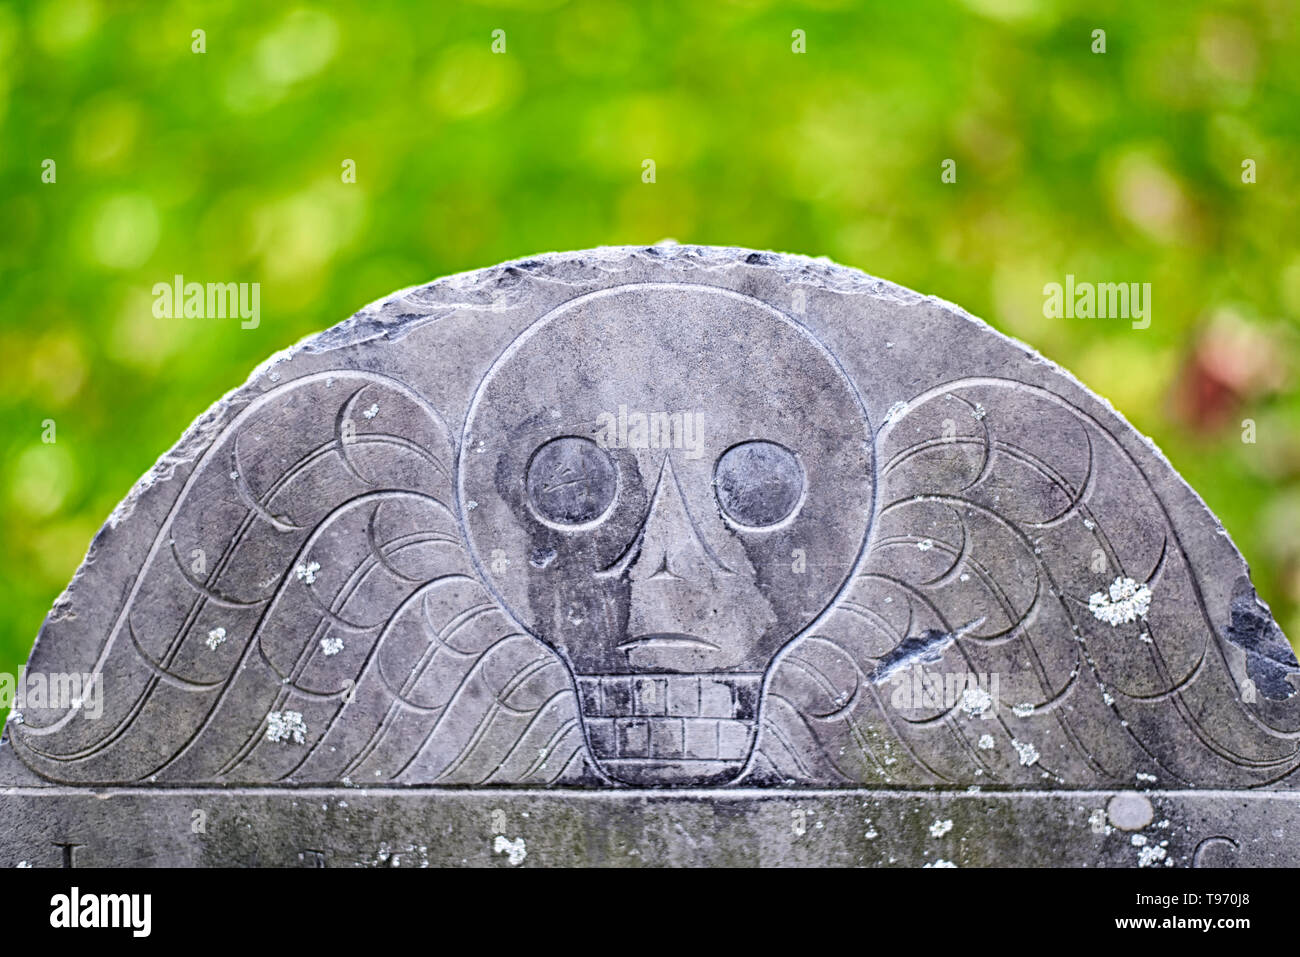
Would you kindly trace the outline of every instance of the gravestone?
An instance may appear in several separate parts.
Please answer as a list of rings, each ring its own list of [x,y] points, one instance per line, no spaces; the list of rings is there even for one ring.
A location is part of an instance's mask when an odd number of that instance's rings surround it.
[[[0,743],[0,861],[38,865],[845,864],[1297,865],[1300,669],[1224,529],[1149,440],[1062,369],[950,304],[821,260],[736,249],[668,245],[544,255],[400,291],[271,359],[199,419],[117,507],[42,628],[27,667],[26,696]]]

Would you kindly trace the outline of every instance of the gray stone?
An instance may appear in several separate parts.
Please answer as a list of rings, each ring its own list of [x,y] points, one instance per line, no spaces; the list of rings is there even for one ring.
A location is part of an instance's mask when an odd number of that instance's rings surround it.
[[[1223,528],[1151,443],[1062,369],[951,305],[821,260],[732,249],[667,245],[542,256],[403,290],[270,360],[196,422],[116,509],[43,626],[28,665],[28,695],[0,743],[0,858],[39,864],[708,864],[1296,864],[1300,668]],[[49,679],[50,697],[37,701],[31,681]]]

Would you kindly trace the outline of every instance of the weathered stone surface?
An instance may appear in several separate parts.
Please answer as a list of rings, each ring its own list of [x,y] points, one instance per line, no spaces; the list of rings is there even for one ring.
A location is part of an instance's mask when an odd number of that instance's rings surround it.
[[[310,788],[262,788],[51,790],[42,796],[18,795],[27,814],[5,820],[5,853],[36,867],[159,866],[391,867],[481,866],[926,866],[1251,867],[1296,866],[1300,802],[1299,793],[1164,791],[1147,794],[1156,817],[1141,829],[1127,830],[1109,823],[1106,813],[1110,792],[1072,791],[800,791],[790,789],[644,790],[405,788]]]
[[[44,863],[57,843],[83,843],[97,862],[290,863],[309,850],[334,863],[373,863],[370,842],[420,849],[434,864],[487,859],[516,836],[487,822],[534,805],[528,861],[670,862],[1073,863],[1296,863],[1293,788],[1300,759],[1300,670],[1224,530],[1154,447],[1063,370],[951,305],[822,261],[735,249],[665,246],[550,255],[458,276],[395,294],[269,361],[200,419],[116,510],[40,632],[28,673],[95,673],[86,703],[28,702],[0,745],[2,854]],[[791,816],[816,812],[848,836],[793,843]],[[957,844],[913,826],[953,818]],[[194,832],[190,815],[207,806],[223,827]],[[700,838],[718,816],[738,823],[730,836]]]

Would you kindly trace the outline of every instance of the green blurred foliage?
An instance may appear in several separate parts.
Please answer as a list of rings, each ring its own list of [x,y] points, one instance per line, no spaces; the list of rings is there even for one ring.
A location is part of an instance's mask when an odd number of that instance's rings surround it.
[[[0,8],[0,345],[5,379],[1,397],[0,671],[20,666],[44,616],[115,504],[197,415],[267,356],[399,287],[541,251],[674,240],[820,254],[959,304],[1068,367],[1155,440],[1219,516],[1253,565],[1257,586],[1293,639],[1300,638],[1300,398],[1294,371],[1300,298],[1300,17],[1294,2],[1143,4],[1016,0],[887,3],[501,3],[466,5],[372,1],[325,6],[55,0]],[[1123,320],[1044,318],[1043,286],[1068,274],[1093,282],[1151,282],[1152,326],[1135,331]],[[195,282],[261,282],[261,326],[244,331],[237,320],[155,318],[150,289],[178,273]],[[942,160],[957,161],[957,182],[940,182]],[[491,52],[493,30],[505,30],[506,53]],[[643,160],[656,161],[656,183],[642,183]],[[1255,421],[1256,443],[1242,442],[1242,420]],[[1242,183],[1245,159],[1256,162],[1257,183]],[[1106,52],[1093,53],[1093,30],[1106,30]],[[56,182],[41,182],[44,160],[56,161]],[[806,31],[806,53],[792,52],[794,30]],[[356,161],[356,184],[341,180],[346,159]],[[201,28],[207,52],[191,52]],[[49,419],[57,441],[41,441]]]

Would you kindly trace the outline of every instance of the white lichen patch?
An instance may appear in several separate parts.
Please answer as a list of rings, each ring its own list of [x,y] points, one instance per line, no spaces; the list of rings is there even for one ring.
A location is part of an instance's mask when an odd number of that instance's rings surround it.
[[[982,750],[992,750],[996,746],[992,735],[986,733],[981,736],[977,743],[977,747]]]
[[[1117,577],[1109,586],[1108,593],[1097,592],[1089,597],[1089,609],[1094,617],[1113,626],[1129,623],[1147,615],[1152,599],[1152,592],[1149,586],[1127,577]]]
[[[1156,783],[1158,780],[1157,775],[1141,772],[1136,773],[1136,779],[1141,782],[1152,783]]]
[[[928,538],[922,540],[917,543],[918,550],[923,551],[931,550],[934,546],[934,542]]]
[[[295,574],[298,579],[309,585],[314,584],[316,577],[316,573],[320,570],[320,566],[318,562],[312,561],[308,563],[300,563],[295,569]]]
[[[337,637],[326,637],[321,639],[320,644],[322,651],[325,656],[332,656],[337,654],[343,649],[344,645],[343,640]]]
[[[929,826],[929,831],[932,837],[939,838],[951,831],[953,827],[953,821],[950,819],[941,820],[937,819]]]
[[[972,412],[973,417],[977,420],[983,420],[987,414],[987,410],[980,403],[976,403]]]
[[[512,841],[498,834],[494,839],[493,848],[494,853],[506,853],[510,865],[517,865],[523,862],[527,854],[525,840],[521,837],[517,838]]]
[[[1040,754],[1036,747],[1032,743],[1026,742],[1020,742],[1013,739],[1012,743],[1018,754],[1021,766],[1031,766],[1039,760]]]
[[[1138,860],[1138,866],[1143,868],[1153,866],[1160,862],[1165,860],[1167,856],[1167,852],[1164,847],[1157,845],[1150,845],[1142,847],[1139,851]],[[1167,866],[1173,861],[1166,861]]]
[[[1013,706],[1012,710],[1016,717],[1025,718],[1031,716],[1035,710],[1035,706],[1031,703],[1020,703]]]
[[[210,630],[207,635],[205,642],[210,649],[215,651],[219,645],[226,640],[226,632],[225,628],[220,626]]]
[[[307,730],[302,714],[296,711],[272,711],[267,716],[267,724],[266,739],[273,742],[283,742],[291,739],[295,743],[304,744]]]
[[[993,701],[991,694],[987,690],[976,687],[969,687],[964,690],[961,701],[961,709],[971,716],[983,715],[992,705]]]
[[[889,424],[895,423],[904,415],[907,410],[907,402],[900,401],[893,404],[886,413],[885,418],[885,422]]]
[[[379,413],[379,405],[375,403],[362,412],[363,416],[367,419],[372,419]]]
[[[1139,833],[1131,834],[1130,843],[1136,847],[1143,847],[1148,843],[1148,839],[1143,835]]]
[[[943,859],[939,859],[931,863],[927,863],[923,865],[923,869],[938,868],[958,868],[955,863]]]

